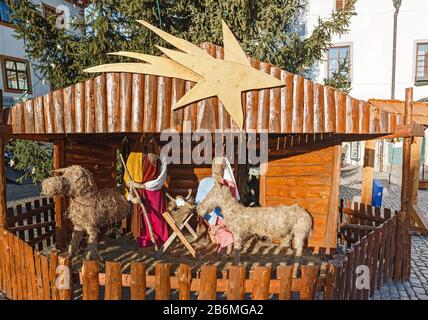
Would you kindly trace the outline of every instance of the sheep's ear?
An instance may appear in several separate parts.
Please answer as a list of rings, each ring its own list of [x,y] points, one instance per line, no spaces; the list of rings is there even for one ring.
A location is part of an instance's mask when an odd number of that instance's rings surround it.
[[[57,169],[50,171],[53,173],[61,173],[61,174],[66,172],[67,168],[59,168],[61,169]]]

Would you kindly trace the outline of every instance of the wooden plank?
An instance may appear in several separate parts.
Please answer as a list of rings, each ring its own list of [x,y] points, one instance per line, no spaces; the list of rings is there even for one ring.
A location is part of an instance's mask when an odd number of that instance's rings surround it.
[[[172,79],[172,95],[171,106],[173,107],[183,96],[185,92],[185,81],[184,81],[180,79]],[[182,132],[183,128],[183,108],[179,108],[179,109],[171,111],[171,115],[170,119],[171,123],[171,129],[175,129],[178,132]]]
[[[94,79],[94,110],[95,132],[98,133],[103,133],[107,132],[108,127],[107,122],[107,110],[106,75],[102,74]]]
[[[80,82],[75,85],[75,120],[74,125],[76,134],[77,133],[81,133],[85,132],[85,125],[86,121],[85,110],[85,84],[84,82]]]
[[[307,133],[311,133],[314,132],[314,83],[310,80],[305,79],[304,82],[304,119],[303,132]]]
[[[17,300],[23,300],[23,282],[22,278],[24,275],[22,272],[21,260],[20,251],[20,241],[18,237],[14,236],[11,237],[12,241],[12,244],[14,260],[14,271],[16,279],[15,287],[16,291],[16,296]]]
[[[143,132],[155,132],[156,125],[156,121],[157,109],[156,110],[157,102],[157,76],[147,75],[145,76],[144,91],[144,101]]]
[[[370,115],[371,115],[370,111],[370,107],[368,103],[364,101],[360,101],[360,119],[362,119],[360,125],[360,133],[362,133],[366,134],[370,133],[370,121],[371,123]]]
[[[41,270],[41,256],[40,252],[35,252],[34,259],[35,263],[35,267],[36,275],[35,273],[36,278],[37,298],[37,300],[44,300],[43,282],[43,278]]]
[[[105,287],[105,300],[121,300],[122,296],[122,283],[121,266],[119,262],[106,261],[106,269],[105,276],[106,274]]]
[[[27,100],[24,104],[24,116],[25,132],[28,133],[34,133],[35,131],[34,111],[33,100]]]
[[[88,133],[94,133],[95,131],[95,115],[94,108],[95,110],[94,101],[94,83],[92,79],[89,79],[85,81],[85,132]]]
[[[143,132],[143,116],[144,112],[143,108],[144,92],[144,75],[140,74],[132,74],[132,96],[131,119],[131,132]]]
[[[131,122],[132,100],[132,74],[128,73],[120,73],[120,102],[119,125],[119,132],[131,132]]]
[[[365,204],[370,204],[372,199],[372,188],[373,182],[374,172],[375,152],[376,140],[365,140],[364,158],[363,171],[362,181],[361,202]]]
[[[179,300],[190,300],[191,289],[192,279],[191,268],[186,264],[179,264],[177,275],[178,279]]]
[[[267,300],[269,297],[269,290],[271,274],[271,267],[264,267],[258,266],[254,269],[253,276],[252,300]]]
[[[44,118],[46,133],[55,133],[54,120],[54,109],[52,93],[49,93],[43,96],[44,112]]]
[[[28,245],[26,246],[25,247],[25,253],[26,261],[25,265],[27,266],[27,291],[28,289],[29,298],[33,300],[37,300],[38,298],[37,283],[36,275],[35,256],[34,258],[35,253],[32,247]]]
[[[294,75],[293,90],[294,99],[293,102],[292,125],[292,133],[299,133],[303,132],[304,102],[304,78],[299,75]]]
[[[49,272],[49,276],[51,291],[51,299],[54,300],[59,300],[59,293],[57,285],[57,272],[58,260],[59,250],[53,250],[50,255]]]
[[[19,104],[17,104],[11,109],[12,115],[12,128],[14,133],[23,133],[25,132],[24,115],[23,107],[23,103]]]
[[[155,299],[158,300],[168,300],[170,299],[171,287],[170,270],[171,266],[169,263],[157,263],[155,267]]]
[[[204,265],[201,267],[200,280],[200,289],[198,297],[198,300],[216,300],[217,282],[217,267],[213,265]]]
[[[6,296],[10,299],[12,298],[12,280],[11,282],[12,277],[11,272],[12,274],[11,265],[11,248],[10,248],[8,240],[9,234],[5,229],[1,229],[0,232],[2,232],[2,242],[1,244],[4,249],[4,256],[5,260],[4,264],[5,270],[4,269],[5,280],[5,284],[4,284]]]
[[[258,126],[258,111],[259,91],[253,91],[255,90],[246,92],[246,102],[245,107],[246,105],[245,116],[246,116],[245,121],[245,127],[247,131],[252,130],[257,130]],[[260,62],[254,59],[250,59],[251,65],[256,69],[260,69]],[[223,110],[221,114],[223,114],[223,112],[227,113],[223,105]]]
[[[64,104],[63,91],[64,90],[60,89],[53,92],[53,96],[54,116],[53,114],[54,122],[54,129],[55,133],[64,133]]]
[[[41,134],[45,133],[44,111],[43,99],[42,95],[41,97],[36,97],[34,101],[34,115],[35,129],[35,133],[39,133]]]
[[[40,256],[41,270],[41,274],[43,283],[42,284],[43,296],[43,300],[51,300],[50,290],[49,271],[49,267],[48,258],[44,255],[41,254]]]
[[[325,131],[328,132],[336,132],[336,120],[337,122],[336,116],[335,93],[333,88],[326,86],[324,88],[325,110]]]
[[[258,99],[258,104],[257,125],[257,129],[259,132],[264,129],[268,129],[269,127],[269,108],[270,92],[269,88],[264,90],[260,90],[259,92]],[[268,63],[260,62],[259,69],[261,71],[266,73],[270,73],[271,65]]]
[[[269,116],[269,132],[277,133],[281,133],[281,88],[274,88],[270,90]],[[271,76],[276,77],[274,78],[281,79],[281,70],[273,65],[270,71]]]
[[[279,292],[279,300],[291,300],[292,296],[291,297],[292,292],[291,291],[292,287],[293,275],[293,266],[284,266],[282,265],[277,267],[277,277],[280,281]]]
[[[336,131],[339,133],[345,133],[346,131],[346,94],[340,91],[336,90],[335,89],[334,95],[335,93],[336,114]]]
[[[375,108],[370,108],[370,133],[373,134],[379,133],[379,110]]]
[[[131,296],[131,300],[145,300],[146,298],[146,271],[144,263],[140,262],[133,261],[132,263],[131,261],[131,284],[130,288]]]
[[[66,133],[74,133],[75,131],[75,86],[70,86],[68,87],[63,89],[64,109],[64,129]]]
[[[291,133],[292,131],[293,104],[294,80],[293,74],[289,73],[285,71],[281,71],[281,80],[287,85],[281,88],[281,133]]]
[[[228,277],[227,298],[229,300],[243,300],[245,292],[245,283],[246,271],[244,266],[231,266],[228,271],[229,275]]]
[[[82,287],[82,300],[99,300],[99,269],[97,261],[91,261],[85,260],[84,262],[83,260],[82,277],[83,282]]]
[[[314,300],[316,291],[317,278],[318,272],[318,266],[312,265],[302,265],[301,268],[301,279],[300,296],[300,300]]]
[[[106,76],[107,99],[106,104],[107,102],[107,128],[108,132],[118,132],[119,130],[120,101],[120,73],[108,73]]]
[[[324,132],[324,122],[325,124],[324,118],[325,120],[324,111],[324,93],[323,86],[318,84],[315,84],[314,91],[314,131],[317,132]]]
[[[327,220],[327,224],[325,242],[325,247],[335,248],[337,239],[336,229],[338,216],[339,198],[340,173],[341,163],[341,145],[333,147],[333,153],[334,157],[332,169],[332,179],[330,192],[329,197],[328,213]]]

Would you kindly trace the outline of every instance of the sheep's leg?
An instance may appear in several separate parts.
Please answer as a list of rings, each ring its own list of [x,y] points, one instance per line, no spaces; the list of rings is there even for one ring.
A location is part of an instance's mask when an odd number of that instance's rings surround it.
[[[98,251],[98,231],[94,228],[89,228],[87,231],[89,236],[88,243],[88,249],[87,258],[90,259],[97,259],[103,260]]]
[[[84,232],[83,230],[75,227],[72,235],[72,239],[70,244],[69,247],[68,251],[71,256],[75,256],[74,255],[78,249],[79,246],[81,242]]]
[[[287,234],[281,241],[280,245],[280,249],[287,248],[289,248],[291,245],[292,234],[291,232]]]
[[[234,235],[235,239],[234,244],[234,263],[237,265],[241,264],[240,263],[240,252],[242,248],[242,240],[240,236],[238,236]]]
[[[296,253],[296,257],[301,257],[302,255],[304,243],[305,238],[305,234],[303,233],[295,233],[294,236],[295,245]]]

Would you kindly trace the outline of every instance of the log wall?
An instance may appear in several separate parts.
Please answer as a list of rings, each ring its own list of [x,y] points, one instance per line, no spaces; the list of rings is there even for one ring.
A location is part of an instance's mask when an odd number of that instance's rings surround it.
[[[312,215],[314,222],[314,227],[311,239],[309,241],[308,246],[314,248],[316,252],[323,248],[336,248],[336,239],[338,208],[338,195],[339,181],[337,180],[340,175],[340,147],[335,146],[286,158],[269,161],[266,174],[261,176],[260,183],[260,202],[262,206],[267,206],[290,205],[297,204],[305,208]]]

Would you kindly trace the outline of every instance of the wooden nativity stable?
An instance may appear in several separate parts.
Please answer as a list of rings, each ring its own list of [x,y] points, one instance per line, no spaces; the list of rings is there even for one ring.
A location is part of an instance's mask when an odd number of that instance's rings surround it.
[[[313,235],[308,244],[315,252],[325,249],[327,254],[336,248],[338,224],[339,190],[341,159],[341,143],[345,141],[357,141],[397,136],[406,137],[421,133],[421,129],[402,115],[353,98],[344,93],[292,74],[266,63],[251,59],[251,66],[286,82],[286,87],[243,92],[244,132],[267,130],[269,139],[269,160],[267,173],[260,177],[260,202],[262,206],[270,206],[298,204],[307,209],[313,217],[314,225]],[[1,148],[11,139],[24,139],[54,143],[54,167],[59,168],[77,164],[92,170],[98,187],[115,187],[116,165],[116,153],[124,138],[134,139],[142,134],[151,135],[158,139],[161,132],[166,129],[174,129],[178,131],[206,129],[213,133],[217,129],[240,131],[217,98],[209,98],[174,111],[171,106],[192,88],[192,82],[166,77],[129,73],[106,73],[73,85],[16,105],[5,111],[1,131]],[[201,178],[210,175],[210,166],[189,165],[170,165],[168,187],[170,194],[185,194],[188,187],[195,191]],[[55,201],[56,241],[59,248],[65,248],[66,224],[64,220],[65,204],[59,197]],[[233,167],[240,189],[246,184],[248,166],[235,163]],[[210,55],[222,59],[223,47],[204,43],[203,47]],[[0,205],[0,221],[5,227],[5,200],[3,196]],[[1,174],[0,193],[4,194],[4,172],[2,168]]]

